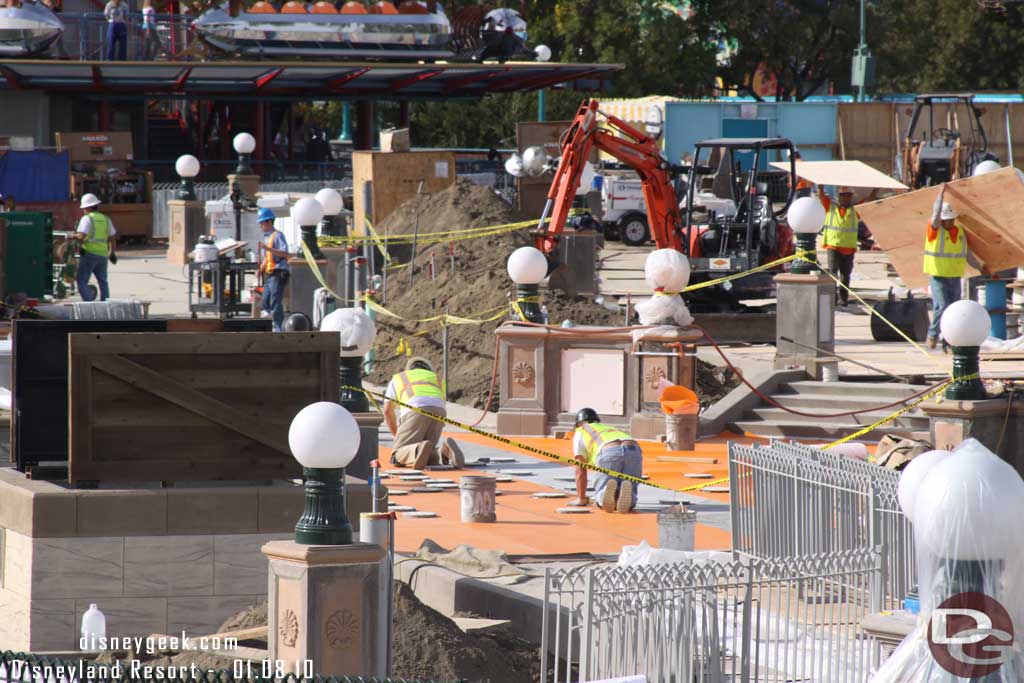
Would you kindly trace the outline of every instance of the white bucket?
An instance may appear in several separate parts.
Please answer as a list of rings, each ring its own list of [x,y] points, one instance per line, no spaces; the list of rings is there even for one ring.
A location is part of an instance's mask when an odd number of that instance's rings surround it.
[[[471,523],[491,523],[496,522],[495,502],[496,481],[495,477],[467,475],[460,477],[461,515],[461,521]]]

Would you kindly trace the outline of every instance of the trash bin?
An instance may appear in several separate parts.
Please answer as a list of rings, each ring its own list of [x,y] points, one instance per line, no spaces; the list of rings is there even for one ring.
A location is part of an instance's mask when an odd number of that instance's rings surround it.
[[[693,551],[695,547],[695,537],[696,511],[690,510],[680,503],[657,512],[659,547],[663,549],[686,551]]]

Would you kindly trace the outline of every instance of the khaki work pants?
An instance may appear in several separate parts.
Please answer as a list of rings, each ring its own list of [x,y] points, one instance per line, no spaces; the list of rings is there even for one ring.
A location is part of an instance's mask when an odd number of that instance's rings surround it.
[[[399,418],[398,430],[395,436],[391,460],[394,465],[419,469],[429,465],[441,464],[441,459],[436,447],[441,435],[444,423],[412,411]],[[446,412],[443,408],[425,407],[419,410],[442,417],[446,416]]]

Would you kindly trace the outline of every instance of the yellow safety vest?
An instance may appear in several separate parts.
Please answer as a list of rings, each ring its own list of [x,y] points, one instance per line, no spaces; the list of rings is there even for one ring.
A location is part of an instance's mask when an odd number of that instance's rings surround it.
[[[588,463],[592,465],[596,465],[597,458],[602,447],[608,443],[619,440],[625,441],[633,440],[631,436],[615,427],[599,423],[585,423],[579,427],[582,433],[583,443],[587,453]]]
[[[92,229],[90,233],[84,241],[83,246],[84,251],[90,254],[105,257],[109,254],[109,247],[108,243],[110,231],[110,223],[108,217],[98,212],[94,211],[89,214],[92,225]]]
[[[929,240],[926,232],[923,269],[926,274],[939,277],[962,278],[965,272],[967,251],[967,244],[966,233],[962,227],[957,225],[958,231],[957,240],[953,240],[944,227],[938,226],[935,239]]]
[[[444,400],[444,394],[442,385],[436,374],[432,371],[424,369],[415,369],[394,375],[397,399],[404,403],[409,403],[413,397],[430,397]]]
[[[824,246],[829,246],[847,248],[857,248],[858,221],[855,210],[851,207],[845,209],[845,216],[840,215],[838,206],[833,203],[827,216],[824,233]]]

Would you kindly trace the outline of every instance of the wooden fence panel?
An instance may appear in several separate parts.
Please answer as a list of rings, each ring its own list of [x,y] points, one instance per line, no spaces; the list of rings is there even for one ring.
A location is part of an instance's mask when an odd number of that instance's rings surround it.
[[[69,481],[133,481],[248,480],[290,478],[300,475],[300,468],[291,455],[286,440],[291,419],[306,405],[318,401],[337,401],[339,389],[339,340],[336,334],[314,332],[281,334],[252,333],[108,334],[71,334],[69,348]]]

